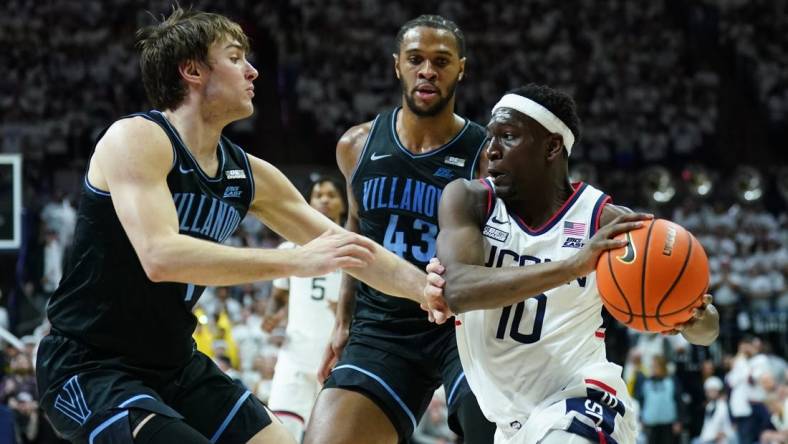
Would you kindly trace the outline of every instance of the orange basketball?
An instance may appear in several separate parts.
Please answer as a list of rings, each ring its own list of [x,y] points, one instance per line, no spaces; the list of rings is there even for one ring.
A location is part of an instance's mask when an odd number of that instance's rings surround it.
[[[597,287],[605,306],[612,316],[624,324],[636,330],[658,332],[670,330],[676,325],[688,321],[692,316],[693,309],[700,307],[709,283],[708,259],[703,248],[694,236],[678,224],[662,219],[644,222],[644,227],[617,236],[618,239],[629,239],[629,244],[625,247],[607,251],[601,255],[596,267]]]

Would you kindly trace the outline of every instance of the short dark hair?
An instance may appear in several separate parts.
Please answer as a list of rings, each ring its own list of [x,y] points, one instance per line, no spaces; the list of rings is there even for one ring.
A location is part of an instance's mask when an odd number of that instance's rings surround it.
[[[570,130],[575,138],[575,144],[581,139],[581,122],[576,109],[576,104],[572,97],[566,93],[552,88],[548,86],[531,83],[508,92],[508,93],[522,96],[532,100],[538,103],[546,108],[562,121]]]
[[[208,52],[210,45],[225,37],[236,39],[247,53],[249,49],[249,41],[239,25],[226,17],[218,14],[183,9],[175,5],[170,16],[155,24],[139,29],[136,34],[137,41],[136,45],[140,53],[140,62],[143,83],[149,100],[152,106],[159,109],[172,109],[181,104],[187,92],[187,88],[179,73],[179,65],[189,59],[209,65]]]
[[[399,52],[403,39],[405,33],[412,28],[421,27],[426,27],[446,30],[452,33],[455,38],[459,52],[458,57],[462,59],[465,55],[465,38],[463,33],[456,23],[441,16],[435,15],[424,14],[405,23],[399,30],[396,37],[396,45],[394,49],[395,54]]]
[[[347,194],[345,183],[333,175],[320,174],[311,179],[308,187],[304,195],[305,200],[309,203],[311,200],[311,196],[315,186],[327,182],[332,184],[337,190],[344,205],[345,210],[342,215],[341,219],[344,221],[349,209]]]

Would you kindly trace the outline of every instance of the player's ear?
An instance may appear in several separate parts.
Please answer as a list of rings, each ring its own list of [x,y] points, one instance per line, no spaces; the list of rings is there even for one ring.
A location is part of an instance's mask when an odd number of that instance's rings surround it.
[[[563,138],[560,134],[552,133],[547,136],[547,143],[548,145],[546,154],[547,160],[552,161],[560,157],[564,151]]]
[[[464,77],[464,73],[465,67],[466,58],[464,57],[462,57],[459,61],[460,63],[460,67],[458,77],[458,81],[462,81]]]
[[[392,54],[394,61],[394,68],[397,79],[400,79],[401,77],[399,62],[400,61],[399,56],[399,54],[394,53]]]
[[[197,84],[201,83],[202,77],[202,70],[197,61],[193,60],[187,60],[179,64],[178,68],[181,76],[187,83],[193,84]]]

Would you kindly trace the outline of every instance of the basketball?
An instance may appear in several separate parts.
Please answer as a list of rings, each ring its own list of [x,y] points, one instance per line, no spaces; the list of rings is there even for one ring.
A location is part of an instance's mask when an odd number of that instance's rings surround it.
[[[607,251],[600,255],[596,268],[598,289],[604,305],[614,318],[635,330],[657,332],[667,331],[691,318],[693,309],[700,307],[709,285],[709,268],[706,253],[695,237],[688,231],[679,225],[664,219],[644,221],[643,227],[617,236],[618,239],[627,239],[630,243],[624,247]]]

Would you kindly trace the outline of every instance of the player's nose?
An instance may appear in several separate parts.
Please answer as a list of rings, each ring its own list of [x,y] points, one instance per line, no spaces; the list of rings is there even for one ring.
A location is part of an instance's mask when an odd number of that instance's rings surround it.
[[[250,81],[251,81],[255,80],[258,76],[259,74],[257,70],[251,63],[247,62],[247,69],[245,74],[245,78]]]
[[[437,73],[433,65],[429,61],[425,61],[422,65],[418,72],[419,79],[433,80],[437,77]]]
[[[500,145],[497,141],[497,137],[492,137],[487,140],[485,150],[487,156],[489,160],[496,160],[502,158],[502,153]]]

